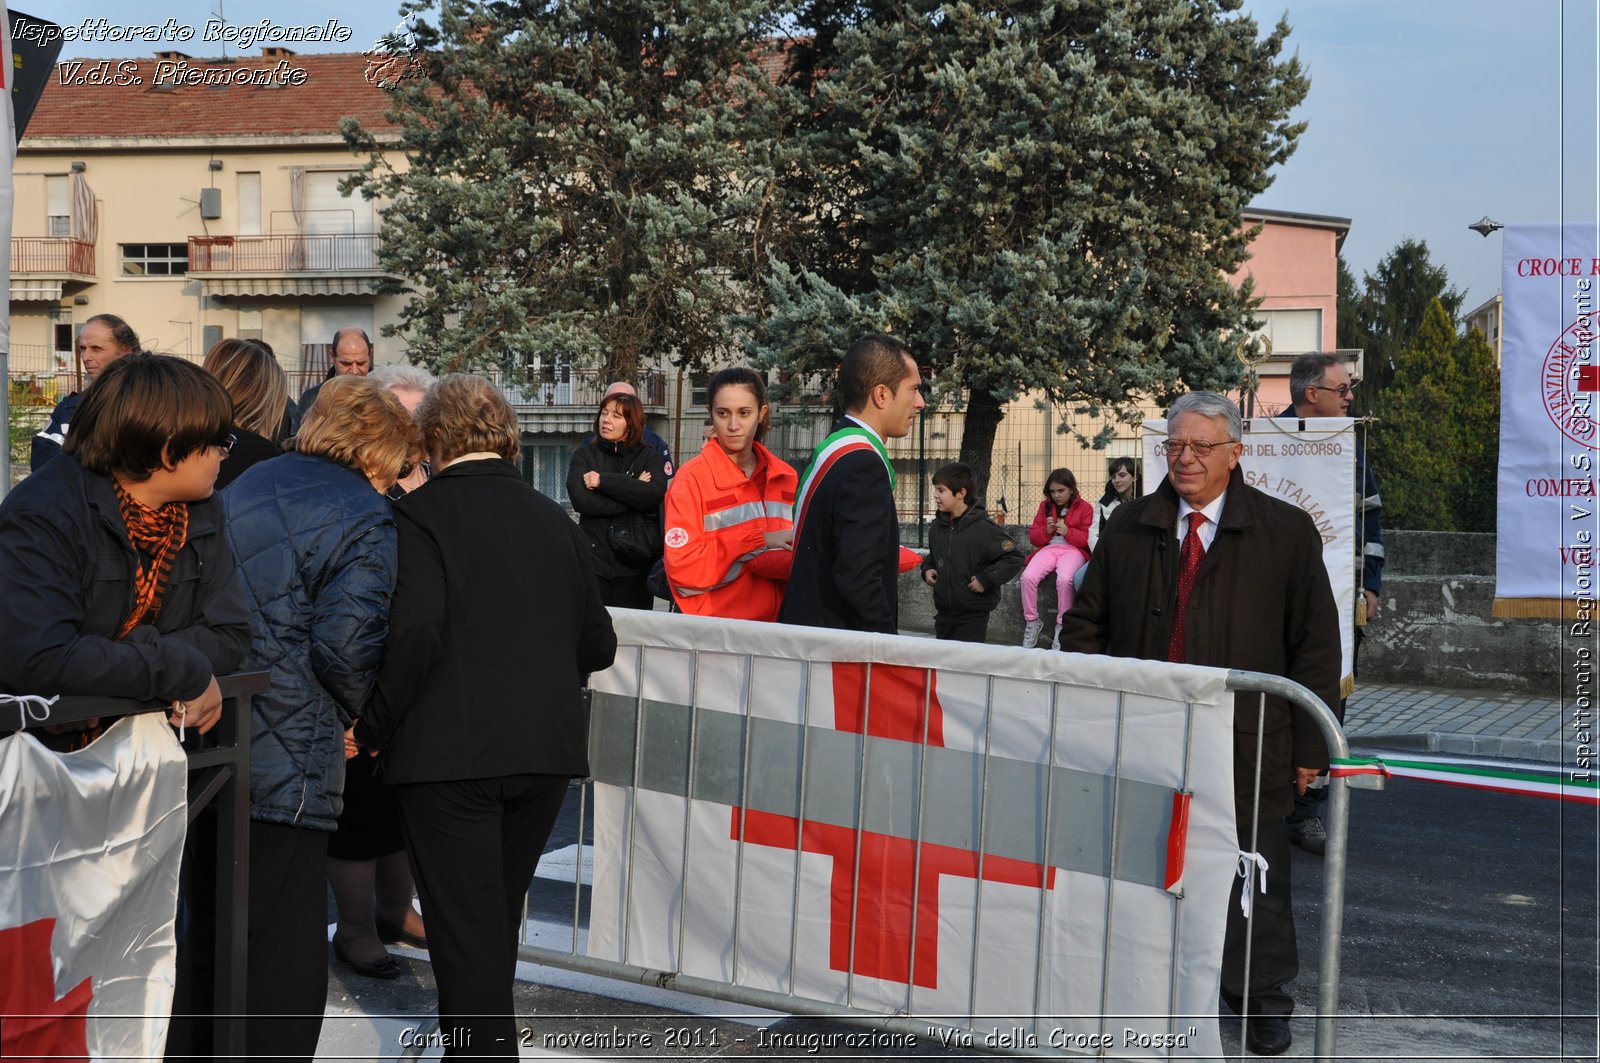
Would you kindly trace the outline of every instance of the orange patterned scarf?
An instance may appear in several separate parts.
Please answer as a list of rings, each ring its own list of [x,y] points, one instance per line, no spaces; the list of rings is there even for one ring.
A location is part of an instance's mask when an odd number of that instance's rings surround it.
[[[151,509],[133,498],[118,481],[113,480],[122,518],[127,528],[130,542],[140,556],[135,585],[136,596],[133,611],[123,623],[116,636],[119,641],[142,623],[154,621],[160,610],[162,597],[176,556],[187,540],[188,506],[183,502],[170,502],[158,509]]]

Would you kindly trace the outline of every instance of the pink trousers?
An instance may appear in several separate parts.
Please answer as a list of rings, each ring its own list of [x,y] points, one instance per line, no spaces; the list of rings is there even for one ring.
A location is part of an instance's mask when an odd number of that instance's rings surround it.
[[[1055,620],[1059,626],[1061,616],[1071,607],[1074,598],[1073,575],[1088,559],[1077,547],[1064,543],[1052,543],[1041,548],[1029,558],[1021,578],[1022,611],[1026,621],[1039,620],[1038,593],[1039,583],[1053,570],[1056,574],[1057,615]]]

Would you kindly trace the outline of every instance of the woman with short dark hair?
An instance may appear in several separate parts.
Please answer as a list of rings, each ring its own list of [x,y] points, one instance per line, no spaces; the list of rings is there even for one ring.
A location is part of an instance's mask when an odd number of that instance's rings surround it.
[[[661,507],[669,484],[660,453],[644,442],[644,411],[637,396],[618,392],[603,399],[594,422],[594,439],[578,448],[572,457],[566,483],[569,499],[591,547],[602,598],[608,606],[651,609],[652,596],[647,583],[648,572],[661,553]]]
[[[89,694],[188,704],[187,726],[209,729],[220,711],[221,699],[214,676],[237,670],[250,646],[248,611],[235,583],[235,560],[223,534],[220,507],[211,498],[218,469],[231,447],[229,401],[220,384],[197,366],[169,355],[131,354],[110,363],[79,406],[61,457],[25,479],[0,504],[0,688],[11,693]]]
[[[0,692],[12,694],[78,694],[172,704],[171,722],[207,732],[221,715],[222,699],[215,677],[239,671],[251,647],[250,617],[212,486],[231,444],[229,400],[221,385],[199,367],[170,355],[128,354],[108,364],[76,410],[63,452],[27,478],[0,501]],[[189,891],[188,931],[176,942],[177,1016],[168,1028],[168,1050],[186,1056],[206,1040],[209,1022],[182,1017],[191,1010],[208,1010],[205,1001],[191,997],[194,965],[210,934],[209,910]],[[81,748],[110,720],[37,732],[40,741],[57,751]],[[208,842],[190,834],[196,866],[216,857]],[[173,934],[150,929],[150,944],[172,948]],[[173,993],[171,983],[152,987],[154,1000]]]
[[[401,805],[413,870],[426,916],[432,969],[438,987],[440,1028],[450,1031],[455,1054],[516,1055],[517,1033],[512,989],[522,911],[535,869],[572,777],[587,774],[587,735],[581,693],[586,674],[610,666],[617,642],[593,573],[587,542],[560,506],[525,483],[515,462],[520,450],[516,414],[496,387],[480,377],[455,374],[438,381],[418,409],[418,420],[435,472],[426,488],[398,499],[399,571],[390,617],[387,653],[373,705],[356,735],[381,749],[386,779]]]
[[[249,468],[224,494],[229,534],[253,609],[253,667],[271,672],[271,687],[253,699],[251,737],[250,883],[247,1042],[253,1057],[313,1058],[319,1037],[327,988],[325,863],[328,839],[342,810],[348,730],[366,711],[382,658],[396,565],[394,520],[384,493],[422,454],[413,419],[391,392],[359,376],[342,376],[326,382],[297,435],[296,451]],[[349,963],[343,941],[334,940],[335,956]]]

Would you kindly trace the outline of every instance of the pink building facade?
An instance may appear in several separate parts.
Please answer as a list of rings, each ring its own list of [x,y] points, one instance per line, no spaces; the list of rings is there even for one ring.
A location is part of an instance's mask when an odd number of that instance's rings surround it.
[[[1250,257],[1232,278],[1237,286],[1247,277],[1254,279],[1254,294],[1262,300],[1256,316],[1265,323],[1258,333],[1271,344],[1271,355],[1258,368],[1257,409],[1272,414],[1289,405],[1288,373],[1291,363],[1300,354],[1313,351],[1336,353],[1348,359],[1353,378],[1361,378],[1361,351],[1337,351],[1337,257],[1351,223],[1349,218],[1252,208],[1243,211],[1246,223],[1262,228],[1250,245]]]

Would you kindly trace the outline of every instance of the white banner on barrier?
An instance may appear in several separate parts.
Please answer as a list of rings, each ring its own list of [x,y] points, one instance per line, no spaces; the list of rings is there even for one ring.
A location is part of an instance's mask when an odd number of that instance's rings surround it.
[[[1247,483],[1270,496],[1308,512],[1323,540],[1323,558],[1338,609],[1342,644],[1342,684],[1347,693],[1353,683],[1355,597],[1358,593],[1358,544],[1357,523],[1361,509],[1355,466],[1356,421],[1351,418],[1254,418],[1246,421],[1240,467]],[[1165,419],[1147,419],[1142,423],[1146,492],[1153,492],[1166,477],[1167,462],[1157,447],[1167,434]]]
[[[1596,306],[1600,291],[1600,226],[1594,222],[1509,225],[1504,232],[1501,401],[1496,553],[1497,599],[1593,597],[1596,517],[1596,450],[1599,446],[1600,353],[1595,346]]]
[[[1217,1056],[1216,1010],[1225,909],[1237,861],[1232,773],[1233,705],[1220,670],[1083,656],[619,610],[613,614],[621,643],[614,668],[593,677],[592,771],[596,781],[595,864],[589,955],[848,1006],[992,1031],[1015,1047],[1111,1049],[1117,1057]]]
[[[24,732],[0,740],[0,929],[0,1056],[111,1059],[160,1059],[164,1050],[174,982],[174,926],[181,850],[186,832],[187,761],[164,717],[157,713],[123,718],[86,749],[67,754],[52,753]]]

